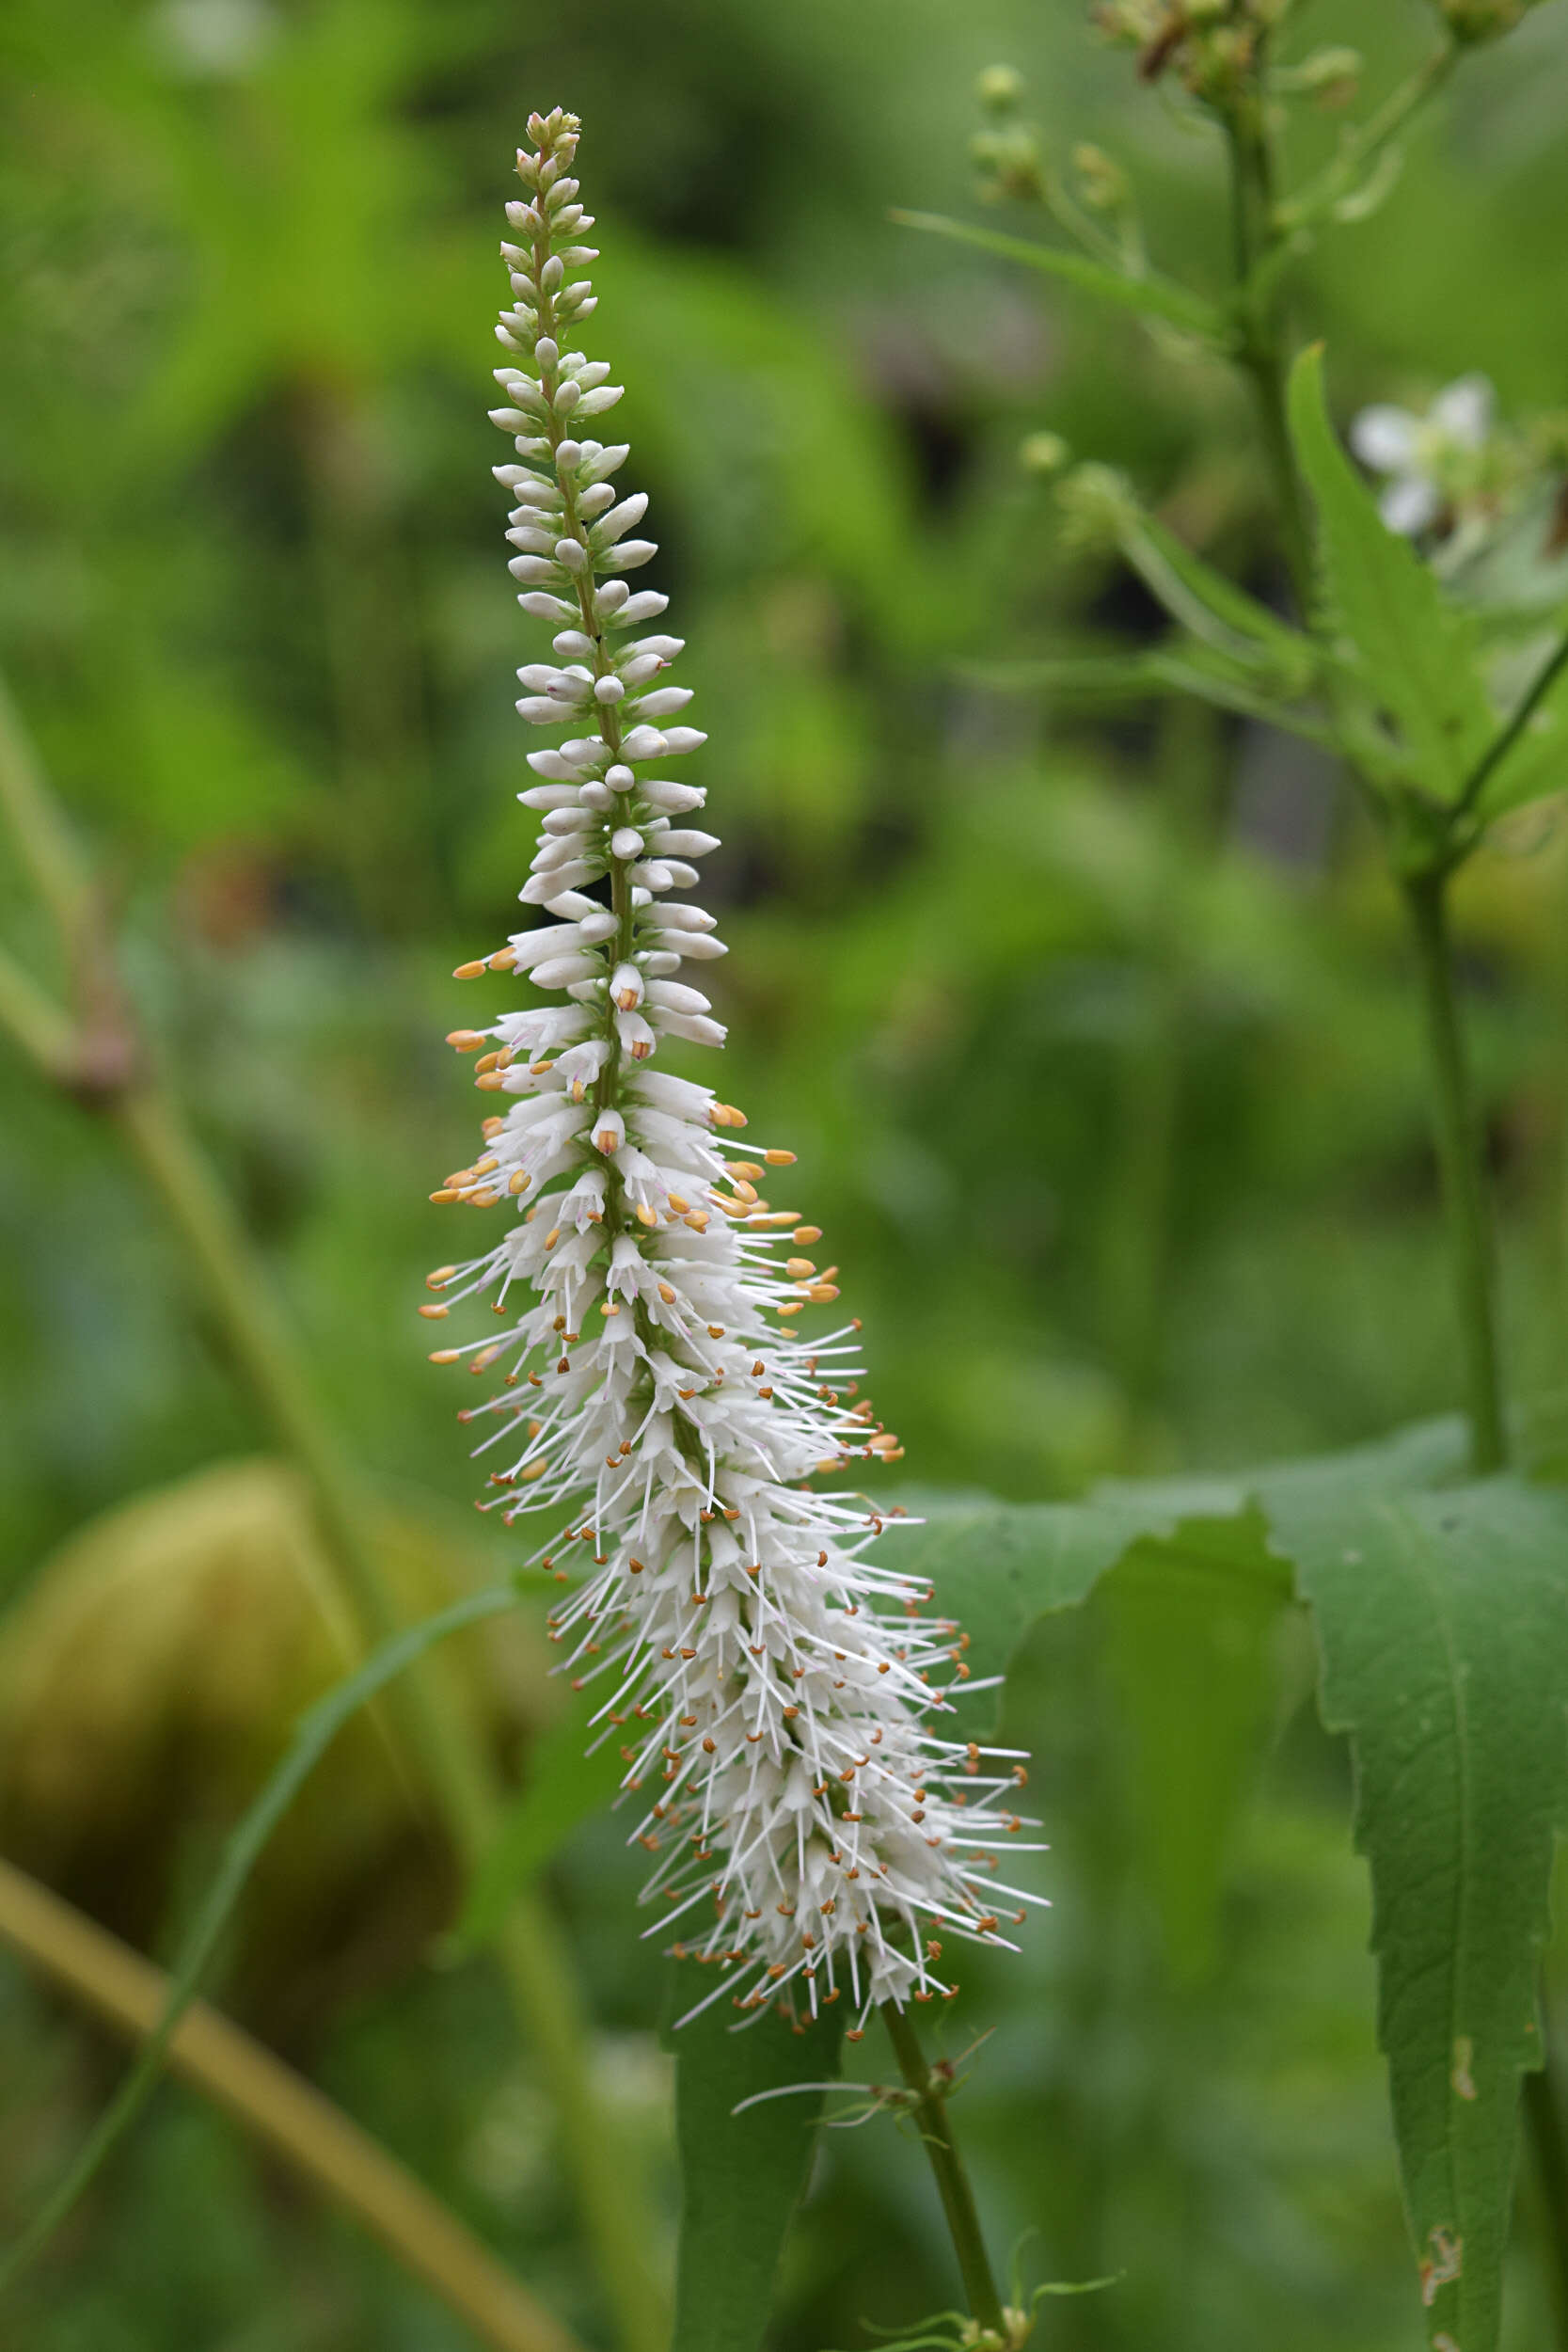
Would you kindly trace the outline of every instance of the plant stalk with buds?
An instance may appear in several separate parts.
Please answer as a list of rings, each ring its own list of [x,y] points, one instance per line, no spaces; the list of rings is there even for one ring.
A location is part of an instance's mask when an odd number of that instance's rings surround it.
[[[432,1196],[453,1208],[517,1203],[517,1221],[482,1256],[435,1272],[432,1320],[483,1294],[507,1327],[503,1335],[437,1349],[434,1360],[501,1375],[498,1393],[464,1412],[493,1467],[482,1508],[553,1516],[555,1530],[534,1555],[571,1587],[550,1623],[578,1689],[598,1686],[597,1738],[617,1741],[641,1811],[630,1835],[652,1855],[656,1936],[681,1923],[675,1951],[708,1966],[743,2012],[780,1999],[813,2015],[848,1993],[860,2035],[871,2006],[949,1995],[943,1940],[999,1941],[1034,1898],[997,1882],[999,1850],[1025,1826],[1007,1803],[1023,1768],[948,1731],[965,1640],[919,1583],[864,1554],[889,1517],[854,1493],[818,1491],[816,1476],[901,1456],[861,1391],[855,1322],[807,1339],[799,1319],[837,1298],[836,1267],[816,1264],[819,1231],[760,1192],[795,1155],[744,1145],[742,1112],[655,1063],[667,1043],[722,1044],[708,999],[679,974],[724,953],[710,914],[680,898],[717,840],[692,824],[706,793],[661,771],[705,740],[680,718],[690,693],[666,681],[682,641],[649,629],[667,599],[625,581],[657,551],[635,532],[647,501],[610,486],[629,453],[584,432],[622,396],[602,364],[567,346],[595,305],[583,267],[595,258],[575,178],[576,119],[533,116],[504,254],[515,299],[499,323],[506,405],[493,412],[517,459],[495,470],[514,500],[509,532],[524,611],[553,627],[553,660],[522,668],[524,718],[569,733],[530,758],[543,833],[521,899],[550,918],[459,972],[524,971],[551,1001],[451,1036],[496,1103],[480,1156]]]

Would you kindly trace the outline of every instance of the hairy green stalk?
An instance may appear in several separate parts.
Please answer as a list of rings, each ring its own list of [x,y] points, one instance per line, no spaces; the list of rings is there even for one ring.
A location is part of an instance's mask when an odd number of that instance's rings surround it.
[[[1494,1240],[1466,1055],[1458,1014],[1448,919],[1448,875],[1439,869],[1407,877],[1403,886],[1420,978],[1432,1085],[1433,1131],[1442,1182],[1470,1429],[1471,1466],[1477,1475],[1486,1475],[1505,1466],[1509,1450],[1503,1409],[1494,1291]]]
[[[880,2011],[901,2072],[911,2093],[919,2132],[937,2185],[971,2313],[997,2347],[1006,2347],[1016,2340],[993,2278],[970,2183],[953,2135],[947,2108],[948,2083],[927,2061],[911,2015],[889,2001]]]

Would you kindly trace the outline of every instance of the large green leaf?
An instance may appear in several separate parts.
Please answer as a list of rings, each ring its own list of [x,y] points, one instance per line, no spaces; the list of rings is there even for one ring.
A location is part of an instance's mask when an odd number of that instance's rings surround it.
[[[768,2324],[782,2246],[807,2180],[824,2093],[793,2086],[832,2082],[837,2079],[844,2021],[841,2005],[801,2029],[771,2011],[737,2029],[727,2000],[665,2033],[665,2046],[675,2056],[677,2135],[683,2189],[673,2352],[754,2352]],[[713,1990],[690,1963],[673,1963],[672,2016]]]
[[[1437,1492],[1379,1493],[1323,1464],[1267,1474],[1260,1490],[1275,1537],[1291,1556],[1315,1615],[1323,1661],[1322,1708],[1326,1724],[1350,1736],[1356,1771],[1356,1841],[1370,1862],[1380,1981],[1379,2020],[1429,2341],[1440,2352],[1496,2352],[1516,2143],[1519,2074],[1542,2062],[1533,1979],[1546,1929],[1554,1830],[1568,1819],[1568,1496],[1505,1477]]]
[[[1291,1596],[1290,1569],[1268,1549],[1264,1521],[1227,1482],[1119,1486],[1078,1505],[968,1504],[940,1512],[883,1547],[883,1558],[931,1580],[937,1609],[955,1617],[970,1639],[964,1660],[975,1678],[1000,1672],[1039,1617],[1082,1603],[1100,1585],[1107,1613],[1111,1667],[1125,1710],[1124,1756],[1139,1859],[1160,1916],[1168,1958],[1179,1977],[1200,1974],[1212,1952],[1225,1855],[1272,1695],[1268,1646],[1274,1622]]]
[[[1224,322],[1212,306],[1161,274],[1126,275],[1067,248],[1048,246],[923,212],[894,209],[888,216],[898,225],[942,235],[1058,278],[1122,309],[1160,319],[1217,343],[1225,339]]]
[[[1321,348],[1304,351],[1291,373],[1289,421],[1297,457],[1316,502],[1324,620],[1330,633],[1349,638],[1358,657],[1362,691],[1393,724],[1403,749],[1406,778],[1443,801],[1455,801],[1495,736],[1496,723],[1479,671],[1471,617],[1444,600],[1437,580],[1408,542],[1389,531],[1334,432],[1324,402]]]
[[[885,1563],[930,1582],[938,1610],[957,1619],[970,1639],[964,1661],[973,1678],[988,1677],[1003,1672],[1025,1633],[1040,1615],[1082,1604],[1101,1576],[1143,1536],[1172,1536],[1183,1518],[1233,1516],[1244,1506],[1241,1489],[1224,1482],[1178,1487],[1126,1486],[1088,1502],[1027,1505],[969,1501],[943,1508],[939,1502],[922,1502],[926,1518],[882,1541],[878,1556]]]
[[[1125,1721],[1120,1740],[1137,1862],[1158,1909],[1168,1964],[1179,1980],[1205,1976],[1215,1957],[1223,1870],[1243,1790],[1253,1774],[1275,1694],[1274,1641],[1279,1617],[1292,1592],[1290,1569],[1268,1547],[1268,1526],[1255,1508],[1238,1518],[1185,1520],[1172,1538],[1140,1540],[1103,1580],[1099,1601],[1107,1620],[1109,1662]]]
[[[455,1932],[456,1944],[470,1948],[484,1944],[500,1930],[515,1894],[543,1868],[579,1823],[609,1804],[622,1785],[626,1766],[618,1741],[610,1740],[588,1754],[594,1735],[589,1719],[603,1700],[596,1687],[578,1699],[534,1747],[530,1756],[526,1785],[508,1808],[495,1841],[475,1871]]]

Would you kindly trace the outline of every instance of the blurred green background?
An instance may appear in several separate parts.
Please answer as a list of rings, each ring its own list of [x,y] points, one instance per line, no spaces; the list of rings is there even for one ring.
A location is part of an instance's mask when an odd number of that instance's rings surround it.
[[[731,1043],[724,1091],[800,1158],[794,1200],[825,1227],[913,1477],[1025,1498],[1075,1492],[1096,1476],[1333,1447],[1454,1403],[1458,1384],[1409,971],[1377,848],[1331,771],[1284,738],[1183,709],[1095,720],[996,691],[973,665],[1157,626],[1127,576],[1067,548],[1019,443],[1043,426],[1121,466],[1196,545],[1273,595],[1270,520],[1241,392],[1048,285],[889,224],[892,204],[970,213],[974,76],[999,56],[1020,65],[1049,139],[1096,138],[1134,169],[1162,261],[1218,286],[1226,244],[1217,147],[1091,38],[1076,1],[601,0],[591,11],[473,0],[11,0],[0,28],[0,660],[93,856],[131,992],[290,1303],[321,1390],[375,1486],[411,1606],[499,1560],[413,1307],[451,1237],[425,1195],[471,1148],[471,1105],[440,1037],[476,1004],[447,974],[508,930],[530,847],[512,670],[541,648],[509,592],[488,405],[500,211],[528,109],[561,101],[585,118],[581,169],[605,251],[590,348],[610,359],[703,724]],[[961,2112],[998,2249],[1023,2234],[1032,2277],[1126,2276],[1112,2292],[1050,2307],[1042,2340],[1068,2352],[1392,2352],[1419,2341],[1372,2028],[1365,1878],[1349,1849],[1344,1760],[1315,1728],[1306,1642],[1280,1656],[1273,1745],[1234,1854],[1216,1951],[1176,1970],[1135,1865],[1113,1660],[1095,1613],[1040,1640],[1015,1708],[1055,1851],[1038,1878],[1055,1900],[1020,1962],[971,1969],[953,2037],[998,2028]],[[293,1492],[164,1222],[103,1121],[41,1087],[8,1048],[1,1063],[0,1847],[145,1947],[166,1956],[228,1821],[332,1664]],[[371,1735],[337,1754],[258,1882],[220,1996],[417,2166],[594,2343],[606,2337],[553,2155],[540,2085],[486,1967],[440,1965],[451,1867],[407,1826]],[[459,2352],[458,2324],[189,2093],[168,2089],[0,2325],[21,2352]],[[1551,4],[1470,66],[1385,208],[1306,266],[1298,325],[1326,337],[1340,414],[1484,368],[1513,413],[1562,403],[1567,10]],[[1550,806],[1473,863],[1459,913],[1504,1237],[1505,1321],[1515,1382],[1546,1391],[1568,1377],[1568,854]],[[831,2138],[786,2266],[776,2352],[856,2344],[953,2296],[916,2152],[886,2126]],[[606,2091],[673,2227],[675,2195],[658,1973],[636,1940],[635,1871],[599,1823],[555,1873],[599,2019]],[[0,2230],[12,2235],[83,2131],[119,2063],[114,2045],[0,1957]],[[1433,37],[1418,0],[1317,0],[1312,37],[1360,40],[1375,96]],[[527,1627],[457,1666],[507,1756],[550,1705]],[[59,983],[48,930],[0,841],[0,920],[13,950]],[[1540,2327],[1527,2208],[1511,2343]],[[1307,116],[1296,159],[1324,152],[1334,122]]]

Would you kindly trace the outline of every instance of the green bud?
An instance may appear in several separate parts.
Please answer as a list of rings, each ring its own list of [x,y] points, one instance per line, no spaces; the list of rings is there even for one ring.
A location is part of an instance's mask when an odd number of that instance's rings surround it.
[[[987,67],[977,77],[975,94],[980,106],[990,114],[1005,116],[1015,110],[1022,101],[1025,87],[1023,78],[1017,69],[1005,62]]]
[[[1477,45],[1504,37],[1521,23],[1528,8],[1537,4],[1537,0],[1435,0],[1439,14],[1455,40],[1465,45]]]
[[[1122,210],[1129,200],[1130,187],[1126,173],[1116,161],[1098,146],[1085,142],[1074,146],[1071,154],[1071,163],[1078,181],[1078,191],[1084,203],[1091,210],[1109,213]]]
[[[1018,459],[1021,468],[1028,473],[1043,479],[1059,473],[1070,463],[1072,452],[1062,436],[1049,430],[1039,430],[1027,435],[1020,445]]]
[[[1045,189],[1039,136],[1034,125],[1017,123],[980,130],[971,141],[971,154],[982,176],[981,196],[987,200],[1038,200]]]
[[[1282,77],[1277,85],[1311,97],[1326,108],[1347,104],[1356,94],[1364,64],[1361,53],[1347,47],[1330,47],[1318,51],[1302,62],[1286,82]]]
[[[1118,544],[1124,521],[1135,506],[1131,486],[1124,475],[1103,463],[1086,462],[1077,466],[1061,479],[1057,490],[1065,542],[1085,551],[1109,551]]]

